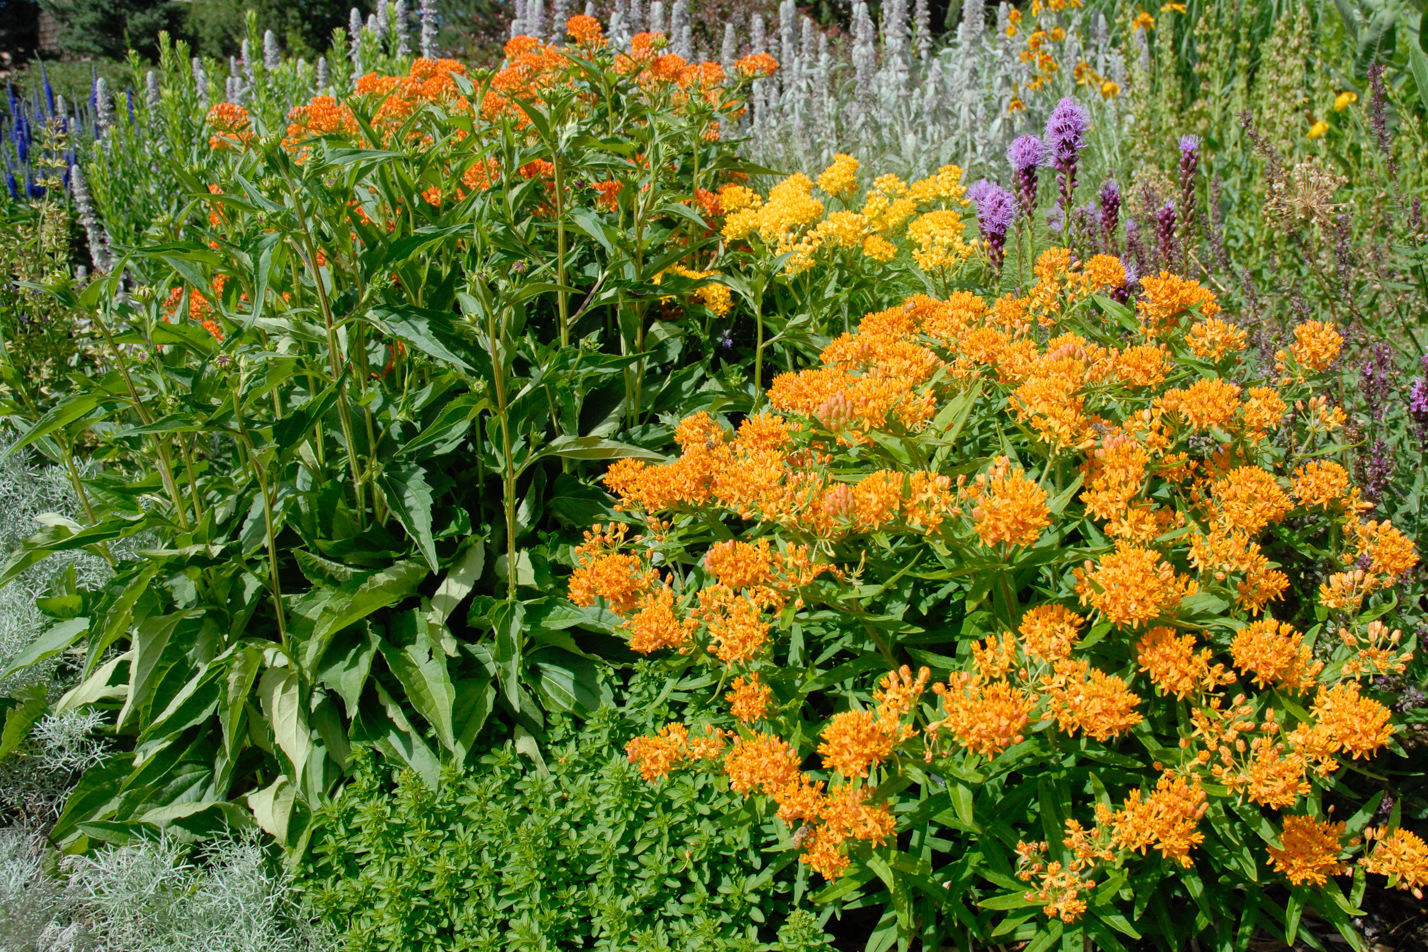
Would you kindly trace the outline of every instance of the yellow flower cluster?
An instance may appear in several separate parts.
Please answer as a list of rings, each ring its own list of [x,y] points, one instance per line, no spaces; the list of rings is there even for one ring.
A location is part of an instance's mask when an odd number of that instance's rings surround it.
[[[850,156],[840,154],[816,179],[816,186],[836,208],[814,196],[815,182],[798,173],[772,187],[766,199],[742,185],[725,185],[718,196],[726,216],[721,232],[726,241],[756,243],[771,257],[788,255],[781,272],[790,277],[805,272],[818,261],[841,250],[855,249],[866,259],[885,264],[899,253],[894,240],[905,232],[914,245],[912,256],[923,269],[944,273],[957,269],[973,252],[975,245],[964,236],[965,228],[960,212],[967,207],[961,169],[950,165],[925,178],[909,183],[895,175],[877,176],[855,211],[859,162]]]

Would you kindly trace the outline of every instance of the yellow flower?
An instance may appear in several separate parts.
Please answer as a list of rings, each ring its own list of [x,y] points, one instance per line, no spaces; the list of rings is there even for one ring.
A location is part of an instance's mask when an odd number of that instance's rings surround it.
[[[1336,112],[1343,110],[1357,101],[1357,94],[1351,91],[1346,91],[1339,94],[1336,98],[1333,107]]]
[[[856,187],[856,177],[860,166],[858,161],[850,155],[838,154],[831,165],[818,176],[816,185],[827,194],[840,197],[851,193]]]
[[[1142,9],[1132,22],[1133,32],[1137,32],[1141,29],[1155,29],[1155,20],[1153,16]]]
[[[1320,120],[1314,123],[1308,131],[1307,136],[1312,139],[1319,138],[1329,131],[1329,126],[1327,122]]]
[[[1118,84],[1112,81],[1107,80],[1102,83],[1100,90],[1103,99],[1110,99],[1114,98],[1119,94],[1120,88]]]
[[[873,259],[883,263],[888,262],[897,252],[897,248],[880,235],[871,235],[863,241],[863,253]]]
[[[1384,875],[1390,878],[1390,884],[1404,890],[1410,890],[1416,898],[1422,899],[1424,887],[1428,887],[1428,845],[1418,836],[1400,827],[1385,835],[1378,829],[1370,828],[1364,831],[1366,838],[1378,840],[1376,848],[1360,862],[1368,872]]]

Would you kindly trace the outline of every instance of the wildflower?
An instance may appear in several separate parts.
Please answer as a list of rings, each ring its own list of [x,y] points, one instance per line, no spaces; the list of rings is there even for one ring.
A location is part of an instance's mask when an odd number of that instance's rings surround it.
[[[1197,781],[1167,774],[1160,778],[1154,791],[1146,797],[1140,789],[1132,790],[1122,806],[1111,818],[1112,840],[1116,847],[1143,853],[1153,845],[1165,856],[1187,869],[1193,864],[1189,854],[1191,849],[1203,842],[1205,835],[1196,828],[1206,809],[1206,793]]]
[[[632,650],[646,654],[662,649],[671,648],[685,651],[690,641],[689,627],[682,623],[674,613],[675,594],[667,584],[658,589],[641,595],[633,614],[620,626],[629,631],[629,643]]]
[[[637,737],[628,742],[625,748],[628,762],[638,765],[643,779],[652,781],[668,774],[678,765],[699,760],[715,760],[722,754],[727,733],[709,726],[705,727],[704,736],[691,739],[688,728],[683,723],[673,722],[664,726],[653,737]]]
[[[945,270],[956,266],[970,254],[971,248],[964,239],[960,216],[954,211],[942,209],[922,214],[908,225],[908,236],[919,245],[913,253],[914,260],[925,270]]]
[[[767,53],[760,52],[748,55],[738,60],[735,66],[736,73],[743,78],[766,78],[773,75],[778,70],[778,64],[774,57]]]
[[[1319,321],[1305,321],[1294,328],[1295,342],[1289,347],[1289,353],[1302,366],[1312,372],[1324,371],[1339,353],[1343,344],[1343,337],[1330,323]],[[1281,351],[1278,359],[1283,360]]]
[[[1040,139],[1033,135],[1024,135],[1014,140],[1007,150],[1007,157],[1012,166],[1016,181],[1017,194],[1020,200],[1023,214],[1029,218],[1035,210],[1037,195],[1037,167],[1047,162],[1047,149]]]
[[[210,149],[215,151],[234,150],[242,148],[250,143],[254,136],[251,126],[248,111],[241,106],[224,102],[216,104],[210,108],[206,116],[206,122],[214,131],[209,140]]]
[[[1186,338],[1186,343],[1197,356],[1218,363],[1231,356],[1237,357],[1245,348],[1247,341],[1247,332],[1215,317],[1195,322]]]
[[[1327,460],[1318,460],[1297,467],[1294,474],[1292,493],[1299,504],[1306,507],[1322,507],[1327,508],[1348,497],[1349,476],[1346,470],[1338,464]]]
[[[605,44],[600,23],[593,17],[585,15],[578,15],[570,18],[566,24],[566,33],[573,38],[580,47],[597,47]]]
[[[1211,485],[1211,497],[1218,510],[1217,515],[1224,525],[1253,534],[1278,521],[1290,512],[1293,506],[1288,496],[1279,486],[1273,475],[1258,466],[1241,466],[1230,470]]]
[[[1088,560],[1083,568],[1073,571],[1077,581],[1076,590],[1083,604],[1089,604],[1103,613],[1114,624],[1135,628],[1159,616],[1166,610],[1178,604],[1182,596],[1190,590],[1187,583],[1177,577],[1172,567],[1151,549],[1118,543],[1115,551],[1105,556],[1095,565]]]
[[[1355,541],[1357,557],[1369,559],[1369,571],[1395,578],[1411,570],[1419,561],[1415,546],[1409,537],[1387,520],[1355,523],[1347,527],[1348,533]]]
[[[1041,686],[1047,701],[1047,713],[1056,719],[1062,731],[1072,737],[1081,732],[1102,742],[1123,733],[1144,719],[1135,709],[1141,699],[1130,691],[1121,678],[1090,667],[1088,661],[1064,659],[1056,662],[1052,673],[1041,679]]]
[[[1410,890],[1415,897],[1421,900],[1428,885],[1428,845],[1418,836],[1402,828],[1384,834],[1379,830],[1371,828],[1365,830],[1365,838],[1375,841],[1371,852],[1359,862],[1369,872],[1388,877],[1390,885],[1402,890]]]
[[[845,777],[866,777],[869,769],[884,762],[905,735],[895,722],[890,723],[879,719],[873,712],[850,710],[834,715],[822,732],[818,750],[825,768],[837,771]]]
[[[1318,120],[1311,125],[1307,133],[1307,137],[1311,139],[1319,138],[1329,131],[1329,124],[1323,120]]]
[[[1209,663],[1213,650],[1207,647],[1195,652],[1196,639],[1192,633],[1178,635],[1173,629],[1161,626],[1152,629],[1135,644],[1139,668],[1147,673],[1157,688],[1182,700],[1213,687],[1223,672],[1223,665],[1217,665],[1212,669]]]
[[[760,683],[758,673],[753,673],[747,681],[743,676],[735,677],[732,683],[732,690],[724,696],[730,702],[731,712],[738,720],[745,722],[762,720],[766,717],[771,693],[769,686]]]
[[[1250,623],[1236,634],[1231,645],[1231,656],[1236,667],[1248,674],[1253,674],[1255,683],[1262,686],[1278,686],[1291,691],[1302,692],[1309,688],[1323,668],[1323,662],[1313,660],[1310,646],[1304,643],[1303,636],[1290,625],[1267,618]]]
[[[852,194],[857,185],[858,160],[851,156],[841,153],[835,156],[833,163],[818,176],[817,184],[826,194],[837,197],[841,197]]]
[[[1339,94],[1336,98],[1333,105],[1334,111],[1339,112],[1356,102],[1358,98],[1357,94],[1351,91],[1346,91]]]
[[[1117,97],[1120,91],[1120,87],[1118,83],[1110,80],[1106,80],[1101,83],[1099,91],[1103,98],[1108,100]]]
[[[1132,21],[1133,32],[1137,32],[1143,29],[1149,30],[1155,28],[1155,17],[1142,9]]]
[[[1390,710],[1374,699],[1361,697],[1359,683],[1350,681],[1331,687],[1319,687],[1312,708],[1312,722],[1300,726],[1290,736],[1291,743],[1307,757],[1320,763],[1326,772],[1337,768],[1333,755],[1342,751],[1350,754],[1356,760],[1373,754],[1386,744],[1393,732]]]
[[[1088,112],[1071,97],[1065,97],[1059,101],[1047,120],[1044,139],[1049,157],[1057,170],[1060,189],[1060,206],[1063,211],[1069,211],[1076,184],[1076,172],[1078,157],[1085,145],[1084,136],[1090,125]]]
[[[1040,661],[1052,661],[1065,658],[1079,638],[1079,630],[1087,622],[1085,618],[1060,605],[1042,605],[1028,610],[1023,616],[1018,629],[1024,647],[1028,655]]]
[[[1029,713],[1035,705],[1035,700],[1023,690],[1014,687],[1001,679],[985,684],[970,678],[959,684],[934,685],[933,691],[940,694],[947,718],[936,725],[937,729],[945,727],[953,733],[958,743],[970,752],[990,758],[1023,741]]]
[[[1140,279],[1142,294],[1136,308],[1145,334],[1152,337],[1164,335],[1177,327],[1181,317],[1192,309],[1196,309],[1201,317],[1212,318],[1219,314],[1220,309],[1212,292],[1200,286],[1198,281],[1179,277],[1162,270],[1159,276],[1147,275]]]
[[[1017,206],[1015,198],[1009,191],[988,182],[985,188],[979,190],[975,199],[979,229],[988,249],[989,257],[994,269],[1000,273],[1005,254],[1006,235],[1015,219]],[[972,193],[969,188],[968,197],[972,200]]]
[[[1157,407],[1165,411],[1177,413],[1191,428],[1202,431],[1225,426],[1232,418],[1239,407],[1238,398],[1240,390],[1238,386],[1220,378],[1201,378],[1188,388],[1172,388],[1155,400]]]
[[[997,457],[987,474],[982,474],[973,486],[976,504],[971,513],[974,530],[983,544],[989,547],[1001,542],[1017,545],[1033,545],[1050,522],[1046,492],[1018,469],[1012,469],[1006,457]]]
[[[1348,866],[1337,859],[1341,848],[1341,840],[1346,824],[1342,822],[1333,823],[1307,816],[1290,816],[1284,818],[1284,826],[1280,836],[1281,848],[1268,847],[1271,866],[1296,886],[1304,885],[1323,886],[1331,876],[1340,875],[1348,871]]]
[[[628,529],[627,525],[610,525],[603,530],[599,524],[585,534],[585,543],[575,549],[576,569],[569,582],[569,598],[579,606],[591,606],[597,598],[604,598],[612,611],[623,614],[637,605],[641,596],[650,590],[659,575],[652,569],[645,570],[641,559],[632,554],[606,551],[622,542]]]
[[[863,252],[866,256],[882,263],[890,261],[897,251],[897,247],[880,235],[870,235],[863,241]]]
[[[795,782],[801,776],[798,756],[788,743],[770,734],[757,733],[751,738],[736,738],[724,761],[724,772],[729,778],[731,789],[746,795],[753,792],[769,793],[773,789]]]

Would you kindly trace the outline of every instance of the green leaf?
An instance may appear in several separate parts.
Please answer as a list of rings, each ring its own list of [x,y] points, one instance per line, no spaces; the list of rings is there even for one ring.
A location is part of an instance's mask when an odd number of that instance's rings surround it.
[[[259,685],[259,694],[268,723],[277,744],[292,764],[295,777],[300,779],[313,750],[313,746],[302,697],[304,692],[297,672],[287,667],[270,667],[263,675]]]
[[[533,655],[532,672],[533,687],[548,709],[588,716],[601,707],[599,671],[591,661],[557,648],[545,648]]]
[[[464,558],[460,565],[450,571],[431,598],[431,617],[433,624],[444,625],[458,606],[473,590],[483,571],[485,562],[485,541],[478,538],[470,541]]]
[[[380,641],[380,650],[389,667],[402,685],[407,699],[433,728],[442,744],[449,750],[455,750],[453,720],[454,690],[446,666],[446,655],[430,636],[427,620],[424,614],[413,609],[394,618],[390,627],[390,639]]]
[[[13,660],[10,668],[0,675],[0,679],[8,678],[27,667],[55,656],[68,648],[89,630],[89,618],[73,618],[51,626]]]
[[[432,491],[422,466],[412,461],[393,461],[382,470],[379,481],[387,503],[417,547],[430,569],[434,572],[439,569],[432,530]]]
[[[85,391],[74,395],[52,408],[42,416],[13,443],[9,447],[5,454],[6,459],[19,450],[60,429],[88,415],[100,407],[102,393],[97,391]]]
[[[442,339],[454,340],[458,337],[449,314],[408,306],[399,308],[393,307],[378,307],[368,312],[369,318],[375,326],[390,336],[397,338],[428,355],[472,373],[476,372],[475,368],[452,351]]]
[[[562,436],[548,442],[542,450],[531,457],[529,463],[548,456],[584,460],[599,460],[632,458],[659,461],[665,461],[664,455],[629,444],[594,436]]]
[[[20,703],[6,713],[3,730],[0,734],[0,760],[9,755],[27,738],[32,727],[46,711],[46,690],[44,685],[39,683],[26,686],[16,693],[15,698]]]
[[[301,648],[303,670],[313,671],[333,636],[339,631],[384,608],[397,603],[415,592],[418,585],[429,573],[421,563],[411,560],[402,560],[380,571],[362,576],[336,590],[319,590],[305,607],[316,614],[313,631]]]
[[[133,658],[130,671],[129,691],[116,721],[116,729],[122,730],[147,702],[162,673],[159,662],[166,655],[170,640],[177,626],[193,613],[188,610],[163,615],[147,617],[136,626],[133,636]]]
[[[515,712],[521,709],[520,675],[522,655],[524,645],[523,628],[525,609],[523,604],[517,601],[505,601],[496,605],[490,613],[496,637],[496,648],[495,657],[502,689],[507,701]]]
[[[259,826],[280,842],[286,842],[292,817],[297,791],[285,775],[279,775],[272,783],[260,790],[247,795],[246,800]]]
[[[1415,79],[1420,100],[1426,110],[1428,110],[1428,53],[1424,53],[1428,47],[1422,46],[1424,36],[1420,33],[1420,43],[1412,43],[1408,44],[1409,58],[1409,65]],[[1428,18],[1427,12],[1424,18]]]

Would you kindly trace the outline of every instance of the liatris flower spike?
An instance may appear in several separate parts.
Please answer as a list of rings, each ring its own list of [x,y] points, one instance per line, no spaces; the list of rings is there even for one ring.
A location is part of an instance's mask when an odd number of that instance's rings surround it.
[[[1103,185],[1099,195],[1100,203],[1103,251],[1111,255],[1118,255],[1119,216],[1121,204],[1120,188],[1114,179],[1107,179]]]
[[[1085,134],[1089,126],[1089,113],[1071,97],[1065,97],[1055,107],[1047,121],[1044,141],[1052,163],[1057,170],[1060,189],[1060,204],[1063,209],[1071,209],[1071,198],[1077,184],[1075,176],[1078,157],[1085,144]]]
[[[1005,255],[1006,235],[1016,217],[1018,209],[1016,198],[1007,190],[983,178],[968,189],[967,198],[976,204],[979,229],[987,247],[990,260],[995,271],[1000,274]]]
[[[1012,166],[1015,176],[1015,185],[1023,215],[1029,219],[1035,210],[1037,195],[1037,167],[1045,163],[1047,152],[1046,147],[1039,138],[1033,135],[1023,135],[1013,141],[1007,151],[1007,156]]]
[[[1175,233],[1176,229],[1177,213],[1175,203],[1168,199],[1155,215],[1157,243],[1161,266],[1166,269],[1175,269],[1178,257],[1178,247]]]
[[[1180,210],[1182,227],[1186,229],[1192,228],[1195,210],[1195,180],[1199,164],[1201,140],[1199,136],[1188,134],[1181,137],[1179,141],[1180,156],[1180,179],[1181,193]]]

